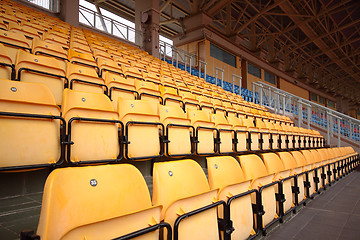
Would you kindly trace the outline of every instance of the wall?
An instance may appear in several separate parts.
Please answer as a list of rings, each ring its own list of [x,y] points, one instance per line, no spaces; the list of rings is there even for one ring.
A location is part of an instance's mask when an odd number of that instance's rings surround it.
[[[303,98],[309,100],[309,91],[306,90],[300,87],[299,87],[294,84],[290,83],[287,81],[281,78],[279,78],[279,81],[280,89],[295,95]]]

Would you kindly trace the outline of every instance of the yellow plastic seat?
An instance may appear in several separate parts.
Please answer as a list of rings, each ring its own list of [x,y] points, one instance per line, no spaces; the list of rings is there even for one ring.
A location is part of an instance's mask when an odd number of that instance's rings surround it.
[[[256,121],[256,127],[259,128],[260,133],[261,131],[262,143],[262,150],[270,150],[271,148],[270,138],[271,139],[270,131],[269,129],[261,119],[258,118],[254,121]]]
[[[44,41],[49,43],[58,44],[64,49],[69,49],[69,43],[68,39],[64,38],[62,38],[50,32],[44,34],[43,39]]]
[[[0,78],[4,79],[13,80],[15,79],[15,71],[12,60],[10,56],[6,47],[4,47],[4,45],[0,43]]]
[[[213,105],[210,98],[208,96],[200,95],[196,95],[196,99],[197,99],[202,111],[204,111],[208,113],[209,115],[215,112],[214,111]]]
[[[179,94],[182,98],[182,100],[184,103],[185,111],[188,112],[188,110],[195,110],[200,109],[200,106],[198,101],[195,96],[195,95],[188,91],[184,91],[180,89],[179,90]]]
[[[13,23],[9,23],[9,25],[8,30],[16,33],[20,33],[24,34],[27,38],[31,39],[35,39],[36,38],[41,39],[41,35],[33,28],[26,26],[21,26],[17,24]]]
[[[159,114],[161,123],[164,125],[167,138],[170,142],[165,144],[165,149],[166,155],[170,157],[192,155],[194,151],[192,146],[191,137],[194,132],[192,129],[191,123],[183,109],[178,106],[165,106],[159,105]]]
[[[321,173],[321,171],[320,169],[316,170],[315,157],[310,151],[311,150],[301,150],[300,152],[303,154],[305,159],[307,163],[306,168],[307,171],[311,171],[308,173],[310,185],[309,192],[310,196],[316,193],[318,186],[319,181]]]
[[[164,86],[160,85],[159,88],[164,105],[171,106],[179,106],[183,108],[184,102],[183,104],[182,100],[181,96],[178,95],[178,90],[175,88],[167,86]]]
[[[159,129],[161,128],[162,132],[164,132],[159,116],[157,112],[158,104],[144,100],[129,100],[120,98],[118,101],[119,120],[122,121],[125,127],[125,136],[126,140],[125,147],[125,157],[130,160],[144,160],[162,156],[163,152],[161,148],[160,136]]]
[[[123,74],[127,77],[125,78],[132,78],[136,79],[143,80],[143,75],[142,73],[138,68],[130,66],[131,67],[129,67],[122,65],[121,64],[122,68],[122,70]]]
[[[109,96],[112,101],[115,110],[118,106],[118,99],[120,98],[125,99],[134,100],[138,98],[138,93],[136,92],[135,85],[135,80],[133,79],[127,79],[125,78],[121,75],[116,74],[112,72],[105,72],[105,82],[108,88],[109,92],[108,91]]]
[[[106,71],[107,72],[111,72],[119,75],[123,75],[122,70],[117,63],[110,59],[99,58],[97,61],[98,66],[100,71],[100,77],[104,77]]]
[[[245,192],[249,191],[249,194],[239,198],[237,198],[230,203],[230,218],[233,223],[234,230],[231,234],[231,239],[246,239],[251,235],[255,234],[253,227],[254,222],[253,217],[250,186],[250,180],[245,180],[241,167],[234,157],[227,156],[221,156],[217,157],[207,157],[207,164],[209,184],[211,190],[217,189],[217,199],[227,202],[232,197]],[[219,207],[218,212],[219,217],[223,218],[223,212],[221,207]]]
[[[216,131],[215,125],[214,123],[210,121],[210,117],[207,113],[202,111],[203,110],[188,110],[187,112],[187,116],[191,121],[191,123],[195,129],[196,129],[195,134],[197,141],[196,145],[195,143],[196,149],[196,154],[200,155],[209,154],[213,154],[217,152],[216,143],[215,144],[216,135],[217,129]]]
[[[0,169],[30,168],[56,164],[59,160],[61,155],[60,134],[60,111],[50,90],[44,84],[20,82],[0,79],[0,112],[5,112],[11,115],[7,116],[0,114],[0,137],[4,143],[0,145],[1,158],[0,163]],[[27,114],[44,115],[44,119],[34,116],[19,117],[10,114]]]
[[[80,65],[68,63],[67,65],[67,69],[66,73],[69,84],[70,89],[72,89],[78,91],[97,93],[107,93],[108,90],[104,80],[101,78],[99,78],[95,70],[95,69]]]
[[[62,95],[65,83],[65,71],[62,66],[61,61],[54,58],[47,57],[43,56],[34,55],[26,52],[20,49],[17,54],[16,63],[16,68],[17,76],[18,80],[25,82],[29,82],[42,83],[48,86],[53,94],[58,105],[61,105]]]
[[[186,213],[214,203],[217,195],[217,190],[211,190],[201,166],[192,160],[178,160],[180,161],[160,162],[154,163],[153,174],[153,205],[162,205],[161,219],[170,224],[174,228],[174,224],[177,218]],[[187,218],[180,222],[178,229],[178,240],[194,239],[203,240],[215,240],[219,239],[218,225],[217,220],[217,211],[216,206],[208,210]]]
[[[68,147],[67,160],[73,163],[89,163],[115,161],[119,158],[120,152],[118,128],[119,128],[118,113],[114,110],[108,97],[104,94],[81,92],[68,89],[65,89],[63,97],[62,114],[68,124],[68,135],[70,131],[72,144]],[[94,119],[92,120],[84,120],[86,119]]]
[[[152,102],[155,104],[161,103],[162,105],[163,101],[163,100],[160,93],[159,87],[160,86],[152,82],[148,82],[140,80],[135,79],[135,86],[136,90],[139,94],[139,99],[140,99]]]
[[[279,157],[279,156],[274,153],[263,153],[265,154],[261,154],[261,156],[269,174],[274,174],[274,179],[275,181],[279,181],[283,180],[282,186],[282,190],[284,195],[285,201],[282,207],[277,201],[277,214],[280,215],[285,214],[290,211],[294,206],[295,208],[292,192],[292,184],[293,178],[288,178],[291,177],[291,170],[285,167],[284,163],[283,162]],[[278,189],[276,189],[276,193],[280,193]]]
[[[0,40],[1,42],[7,50],[12,62],[15,63],[18,49],[22,49],[26,51],[30,52],[31,48],[31,41],[27,39],[26,38],[23,33],[19,33],[8,31],[0,30]]]
[[[32,53],[36,55],[42,55],[55,58],[63,61],[63,63],[62,65],[65,70],[67,59],[67,51],[64,50],[59,44],[55,44],[46,42],[39,39],[34,39],[33,42],[32,49]]]
[[[257,151],[261,150],[260,139],[260,131],[258,127],[255,127],[254,123],[252,118],[242,118],[242,123],[245,128],[246,126],[246,128],[249,133],[249,134],[251,141],[249,145],[250,147],[249,151]]]
[[[297,193],[293,192],[292,195],[292,202],[294,205],[298,205],[297,204],[305,199],[305,190],[304,186],[305,176],[303,173],[302,166],[299,166],[298,163],[290,152],[277,152],[276,154],[278,155],[283,164],[285,168],[285,169],[290,170],[290,176],[296,176],[296,179],[291,179],[291,182],[292,186],[296,186],[297,188]]]
[[[99,71],[99,70],[95,61],[91,53],[81,53],[74,50],[70,49],[68,53],[68,58],[69,62],[75,65],[81,65],[86,67],[95,69],[98,73]]]
[[[210,115],[210,119],[214,124],[215,128],[219,129],[218,130],[218,153],[223,154],[229,153],[233,153],[235,152],[234,143],[234,139],[235,135],[233,129],[232,131],[232,126],[225,117],[223,113],[219,112]]]
[[[299,172],[301,167],[301,172],[306,172],[310,170],[311,169],[311,165],[308,164],[306,159],[303,154],[299,151],[290,151],[291,154],[295,160],[299,169],[298,168]],[[304,198],[305,200],[308,196],[307,190],[308,191],[310,195],[311,192],[309,186],[305,186],[305,182],[307,181],[306,176],[307,175],[303,175],[303,181],[302,185],[304,185]],[[308,179],[310,183],[311,176],[312,178],[313,176],[313,175],[309,175]],[[302,200],[299,196],[299,204]]]
[[[272,139],[270,144],[270,148],[273,150],[278,150],[280,146],[279,141],[280,137],[280,133],[276,127],[274,125],[278,123],[273,123],[265,121],[263,121],[265,126],[269,131],[271,135],[271,139]]]
[[[249,155],[242,155],[238,157],[240,164],[244,174],[245,180],[251,180],[251,188],[255,189],[259,189],[268,184],[272,183],[274,179],[274,174],[269,174],[261,158],[256,155],[251,154]],[[256,227],[264,228],[273,221],[279,217],[276,213],[276,199],[275,194],[277,185],[273,185],[262,189],[261,194],[261,203],[263,207],[265,213],[262,217],[262,225],[256,221]],[[255,196],[252,196],[252,203],[255,204],[256,202]]]
[[[57,169],[52,172],[48,177],[45,183],[41,210],[37,233],[41,238],[50,240],[61,239],[113,239],[159,223],[161,206],[152,206],[149,192],[145,181],[140,172],[134,166],[127,164],[119,164],[117,165],[111,165],[65,168]],[[147,238],[152,240],[159,239],[159,231],[145,234],[142,239]]]

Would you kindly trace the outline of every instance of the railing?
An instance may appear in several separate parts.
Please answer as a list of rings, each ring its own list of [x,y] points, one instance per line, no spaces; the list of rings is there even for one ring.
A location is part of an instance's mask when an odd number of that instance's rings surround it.
[[[57,13],[60,11],[60,0],[23,0],[21,1],[27,2],[46,9],[52,12]]]
[[[131,27],[124,24],[113,19],[100,14],[99,13],[80,5],[79,8],[79,22],[97,29],[108,33],[121,38],[137,44],[138,45],[142,46],[142,35],[141,31],[138,31]]]
[[[326,107],[289,93],[265,83],[261,82],[252,82],[252,88],[254,95],[253,101],[257,103],[274,109],[275,113],[280,113],[284,114],[289,113],[297,115],[299,126],[304,126],[305,123],[308,129],[311,123],[327,132],[327,142],[330,143],[330,139],[336,132],[338,139],[337,145],[340,147],[341,143],[341,136],[350,141],[360,145],[359,131],[360,125],[360,120],[351,117]]]
[[[172,64],[181,69],[181,65],[184,65],[184,70],[188,71],[190,74],[192,68],[197,65],[197,57],[195,54],[191,54],[181,49],[177,48],[170,44],[160,40],[159,43],[159,47],[160,55],[163,60],[167,60]],[[201,71],[201,69],[198,70]]]

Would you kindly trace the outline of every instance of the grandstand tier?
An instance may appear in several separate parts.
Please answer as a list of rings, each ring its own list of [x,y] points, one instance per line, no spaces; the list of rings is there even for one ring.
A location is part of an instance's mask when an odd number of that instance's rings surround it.
[[[261,104],[252,103],[252,93],[246,89],[230,92],[217,85],[213,76],[199,77],[199,71],[187,71],[185,66],[161,60],[130,44],[85,28],[78,28],[49,15],[9,0],[0,0],[0,178],[20,181],[18,175],[29,172],[46,172],[45,176],[40,175],[46,182],[28,179],[25,185],[40,184],[41,208],[30,219],[37,224],[18,224],[22,229],[17,232],[21,240],[38,239],[183,239],[251,239],[265,235],[275,223],[282,223],[287,215],[297,212],[308,202],[354,170],[359,164],[359,154],[351,147],[330,147],[318,130],[298,127],[290,117],[271,112]],[[0,201],[7,198],[10,206],[13,196],[6,185],[0,192],[10,194],[1,196]],[[7,239],[3,233],[0,227],[0,238]],[[0,217],[7,214],[0,207]],[[19,210],[18,218],[24,218]],[[225,84],[227,90],[231,87]]]

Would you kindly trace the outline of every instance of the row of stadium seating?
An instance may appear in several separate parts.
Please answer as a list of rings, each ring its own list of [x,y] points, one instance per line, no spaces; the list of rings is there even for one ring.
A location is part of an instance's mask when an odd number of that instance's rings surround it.
[[[113,239],[124,236],[118,239],[128,239],[142,235],[147,239],[159,239],[160,234],[166,239],[219,239],[219,233],[222,239],[242,239],[253,238],[259,234],[266,234],[266,230],[274,223],[278,221],[282,222],[283,217],[311,198],[334,181],[343,177],[358,165],[357,153],[348,147],[284,152],[242,155],[235,157],[225,156],[207,157],[208,181],[199,163],[189,159],[154,163],[153,174],[153,192],[151,200],[145,181],[141,174],[134,166],[127,164],[81,167],[56,169],[49,176],[45,184],[43,202],[37,234],[42,239]],[[34,232],[28,231],[22,233],[22,239],[34,239]],[[159,232],[160,227],[167,229]]]
[[[65,89],[63,93],[61,109],[57,106],[52,93],[46,85],[38,83],[31,83],[19,81],[1,80],[0,85],[1,122],[6,127],[2,132],[2,136],[6,136],[8,145],[2,145],[2,159],[0,163],[0,168],[8,170],[15,168],[30,168],[62,163],[66,151],[66,161],[76,163],[88,163],[118,161],[124,157],[129,160],[143,160],[165,156],[170,157],[182,157],[190,155],[198,155],[231,154],[261,151],[276,151],[284,149],[299,149],[324,147],[324,138],[315,131],[293,127],[289,123],[263,120],[261,116],[254,119],[239,117],[236,111],[227,113],[224,109],[218,108],[212,113],[213,107],[202,105],[201,110],[194,106],[183,109],[177,102],[171,105],[169,100],[165,105],[160,104],[159,99],[152,94],[149,98],[135,99],[118,98],[116,109],[108,96],[102,93],[85,92]]]

